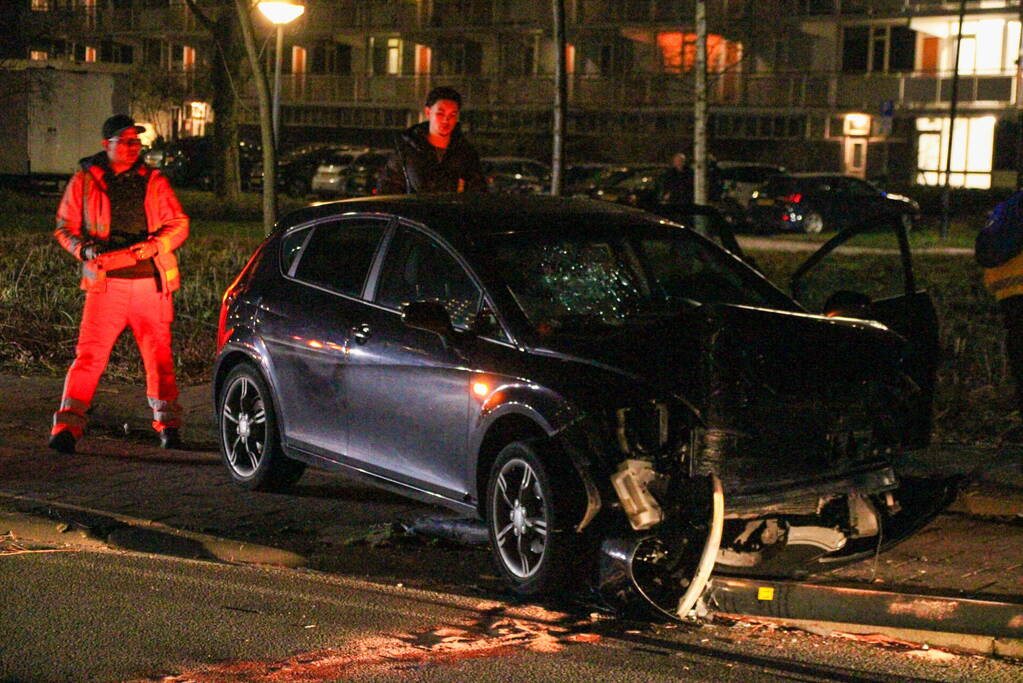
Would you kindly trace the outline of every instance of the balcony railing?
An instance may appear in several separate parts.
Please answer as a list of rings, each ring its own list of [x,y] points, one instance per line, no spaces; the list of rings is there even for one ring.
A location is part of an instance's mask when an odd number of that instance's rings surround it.
[[[847,109],[876,112],[882,103],[890,100],[901,110],[920,110],[947,107],[951,97],[951,76],[946,74],[873,74],[793,73],[783,74],[726,74],[711,78],[708,92],[710,105],[782,109],[803,108]],[[420,75],[414,76],[322,75],[304,74],[283,76],[282,101],[286,104],[342,105],[349,104],[419,106],[432,86],[444,84],[457,88],[471,107],[532,107],[549,105],[553,98],[553,79],[549,76],[509,77],[487,75],[475,76]],[[643,74],[615,77],[602,77],[577,74],[569,76],[568,89],[571,106],[669,109],[694,103],[692,75]],[[1018,102],[1015,74],[1002,73],[960,76],[959,97],[960,106],[1012,106]],[[248,97],[255,97],[251,87]]]

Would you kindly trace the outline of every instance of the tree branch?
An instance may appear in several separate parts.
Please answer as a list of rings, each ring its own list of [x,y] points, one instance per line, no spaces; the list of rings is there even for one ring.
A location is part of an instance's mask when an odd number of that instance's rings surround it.
[[[214,32],[214,23],[200,8],[195,0],[185,0],[185,3],[203,26],[212,33]]]

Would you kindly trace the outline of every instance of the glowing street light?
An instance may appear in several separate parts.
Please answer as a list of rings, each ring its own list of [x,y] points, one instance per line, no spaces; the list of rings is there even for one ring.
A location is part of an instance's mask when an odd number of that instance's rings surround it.
[[[282,65],[283,39],[283,27],[303,14],[305,10],[303,3],[286,0],[260,0],[257,5],[261,13],[272,23],[276,25],[276,38],[275,71],[272,104],[272,121],[274,146],[279,149],[280,141],[279,131],[280,127],[280,89]]]

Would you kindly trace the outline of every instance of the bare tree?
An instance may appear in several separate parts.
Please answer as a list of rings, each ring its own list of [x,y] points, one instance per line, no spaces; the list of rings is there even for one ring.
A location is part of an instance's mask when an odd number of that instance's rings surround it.
[[[245,68],[245,51],[234,6],[229,0],[184,0],[198,21],[211,35],[212,53],[210,59],[210,86],[214,119],[213,147],[214,157],[213,189],[216,196],[231,204],[239,201],[241,188],[239,146],[239,126],[238,122],[240,91],[251,73]]]

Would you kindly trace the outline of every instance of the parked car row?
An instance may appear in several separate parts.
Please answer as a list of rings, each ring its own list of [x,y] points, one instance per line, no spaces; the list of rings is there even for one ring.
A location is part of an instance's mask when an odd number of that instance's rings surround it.
[[[715,165],[709,175],[711,201],[735,227],[755,232],[801,232],[813,234],[836,230],[855,223],[898,224],[911,228],[919,216],[919,204],[907,197],[885,191],[869,181],[834,173],[789,173],[781,165],[723,160]],[[374,194],[378,175],[391,153],[386,149],[313,142],[282,154],[278,163],[277,188],[296,198],[314,194],[322,198],[343,198]],[[583,163],[566,166],[563,178],[563,194],[576,197],[589,197],[645,209],[669,217],[678,209],[663,205],[659,183],[669,167],[663,164],[617,164]],[[213,181],[213,146],[211,137],[183,138],[146,154],[147,163],[161,168],[175,184],[209,190]],[[510,156],[482,157],[481,162],[491,192],[532,195],[549,191],[551,167],[534,159]],[[243,139],[239,144],[243,189],[259,190],[264,182],[259,144]]]

